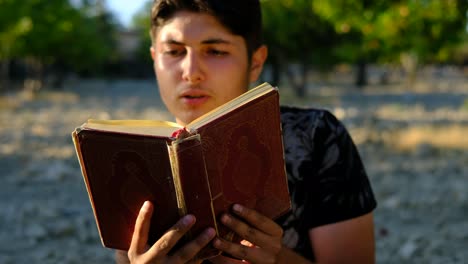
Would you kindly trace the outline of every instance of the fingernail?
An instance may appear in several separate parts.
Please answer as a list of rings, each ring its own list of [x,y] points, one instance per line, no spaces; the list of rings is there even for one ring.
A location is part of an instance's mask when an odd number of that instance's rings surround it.
[[[145,201],[141,208],[141,211],[148,211],[150,207],[150,203],[149,201]]]
[[[213,245],[217,248],[218,248],[222,246],[222,243],[220,239],[216,239],[213,241]]]
[[[187,226],[191,224],[195,221],[195,217],[192,215],[187,215],[183,217],[182,222],[183,224]]]
[[[213,228],[209,228],[205,231],[205,235],[210,239],[214,237],[215,235],[215,230]]]
[[[221,221],[226,224],[230,222],[231,221],[230,217],[226,214],[223,214],[221,218]]]
[[[241,213],[243,209],[243,208],[242,206],[238,204],[234,204],[233,206],[233,210],[238,213]]]

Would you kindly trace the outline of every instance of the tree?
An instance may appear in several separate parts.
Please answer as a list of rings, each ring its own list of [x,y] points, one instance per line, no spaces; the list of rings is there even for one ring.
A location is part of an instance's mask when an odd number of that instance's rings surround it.
[[[19,52],[17,45],[17,40],[22,36],[28,33],[32,27],[32,22],[30,18],[22,15],[23,11],[21,7],[15,8],[16,4],[14,0],[4,0],[0,2],[0,44],[1,42],[0,51],[0,91],[4,89],[8,86],[8,78],[10,70],[9,69],[10,62]]]
[[[314,9],[316,13],[334,25],[338,32],[343,34],[354,33],[353,37],[344,42],[344,48],[338,47],[343,51],[340,57],[353,61],[368,61],[391,62],[400,61],[407,70],[410,81],[414,79],[417,66],[417,62],[440,62],[448,59],[451,50],[460,40],[461,36],[465,30],[466,22],[466,15],[468,3],[466,0],[413,0],[409,1],[389,0],[372,1],[336,0],[329,0],[325,1],[314,1]]]
[[[140,35],[140,45],[136,53],[137,59],[145,65],[147,65],[147,69],[152,69],[152,61],[149,50],[151,46],[151,37],[150,33],[151,25],[151,9],[153,4],[153,0],[147,0],[144,4],[139,10],[132,18],[132,28],[137,31]]]
[[[313,1],[307,0],[298,0],[294,1],[286,0],[262,1],[265,41],[269,47],[270,55],[268,63],[272,65],[274,79],[272,83],[278,83],[282,71],[286,72],[290,83],[298,96],[304,96],[306,91],[307,78],[310,68],[314,66],[321,70],[328,70],[337,62],[337,58],[333,52],[335,47],[340,41],[339,37],[330,23],[315,13],[312,7]],[[299,79],[296,75],[288,65],[291,62],[296,62],[299,66]]]
[[[29,68],[28,77],[38,80],[34,88],[40,88],[46,71],[51,65],[59,65],[56,70],[69,69],[75,71],[81,71],[92,68],[97,69],[110,58],[115,46],[115,42],[113,34],[115,25],[109,12],[101,12],[93,15],[87,14],[85,9],[90,7],[88,3],[83,4],[81,8],[71,5],[68,0],[50,0],[46,1],[36,0],[25,0],[21,1],[3,0],[0,4],[0,19],[1,23],[0,30],[0,37],[6,44],[0,51],[0,59],[3,65],[8,65],[12,59],[23,61]],[[7,70],[3,70],[3,79],[7,78],[8,74]]]

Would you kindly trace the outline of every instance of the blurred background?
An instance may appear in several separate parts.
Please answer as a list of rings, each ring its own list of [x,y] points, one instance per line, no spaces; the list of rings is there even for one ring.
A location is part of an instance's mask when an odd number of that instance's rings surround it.
[[[377,252],[377,263],[468,263],[468,59],[468,0],[361,1],[353,0],[263,0],[263,6],[266,41],[270,54],[262,79],[279,86],[282,103],[304,107],[317,107],[329,109],[346,124],[361,153],[379,204],[375,212]],[[136,119],[170,119],[159,97],[149,54],[149,18],[152,1],[84,0],[0,0],[0,182],[0,263],[112,263],[112,251],[102,247],[70,135],[73,130],[89,118]]]

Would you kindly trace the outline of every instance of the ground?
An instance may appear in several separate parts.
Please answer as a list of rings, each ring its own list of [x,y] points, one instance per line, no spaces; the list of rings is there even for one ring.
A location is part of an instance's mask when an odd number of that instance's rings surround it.
[[[466,263],[468,259],[468,154],[468,85],[466,77],[455,69],[448,68],[441,72],[428,71],[421,74],[419,81],[410,90],[397,83],[386,85],[372,84],[364,89],[357,89],[343,82],[316,82],[310,85],[307,98],[295,98],[286,85],[279,86],[283,103],[307,107],[321,107],[329,109],[345,123],[356,143],[366,166],[378,203],[375,213],[377,252],[377,263]],[[75,80],[69,82],[63,90],[44,90],[34,95],[20,92],[12,92],[0,95],[0,257],[0,263],[112,263],[112,251],[101,246],[91,209],[70,135],[74,128],[90,118],[135,119],[170,119],[158,96],[154,80],[136,81]]]

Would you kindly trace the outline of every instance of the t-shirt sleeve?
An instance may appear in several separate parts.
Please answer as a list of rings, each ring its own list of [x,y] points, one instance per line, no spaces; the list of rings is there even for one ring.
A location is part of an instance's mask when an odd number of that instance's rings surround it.
[[[307,188],[310,192],[308,196],[309,201],[305,201],[304,214],[308,229],[327,224],[335,223],[341,221],[361,216],[370,212],[376,207],[376,201],[369,180],[357,149],[351,137],[343,124],[333,115],[326,110],[321,117],[319,124],[310,136],[310,140],[314,149],[314,161],[303,163],[300,169],[301,173],[308,174],[310,173],[315,174],[304,177]]]

